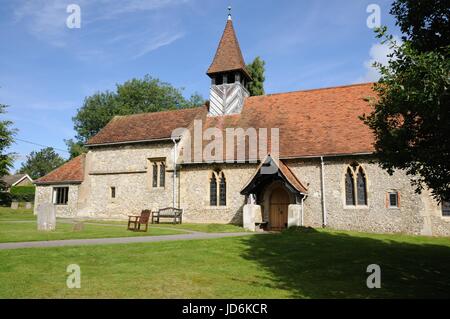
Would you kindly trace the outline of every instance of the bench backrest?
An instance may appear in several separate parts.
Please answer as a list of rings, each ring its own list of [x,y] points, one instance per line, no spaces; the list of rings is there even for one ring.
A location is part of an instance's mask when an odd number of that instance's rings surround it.
[[[149,210],[143,210],[141,213],[139,220],[139,223],[148,223],[149,219],[150,219],[151,211]]]
[[[158,213],[158,215],[163,216],[161,215],[168,216],[173,216],[180,215],[182,213],[182,209],[167,207],[169,208],[164,208],[159,210]]]

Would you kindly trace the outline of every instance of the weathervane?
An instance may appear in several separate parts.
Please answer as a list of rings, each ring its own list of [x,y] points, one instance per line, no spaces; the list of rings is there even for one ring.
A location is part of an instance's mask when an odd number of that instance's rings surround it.
[[[228,16],[228,20],[232,20],[231,15],[231,11],[232,7],[230,6],[228,6],[228,12],[229,10]]]

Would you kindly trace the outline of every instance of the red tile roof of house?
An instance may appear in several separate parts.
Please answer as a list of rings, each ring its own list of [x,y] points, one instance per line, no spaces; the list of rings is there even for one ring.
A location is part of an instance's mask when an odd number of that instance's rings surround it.
[[[373,83],[363,84],[271,95],[252,97],[247,100],[237,123],[239,127],[253,127],[280,128],[280,158],[311,156],[364,153],[373,153],[374,136],[369,127],[365,125],[359,117],[365,113],[370,113],[372,108],[367,99],[376,97],[376,93],[373,89]]]
[[[84,179],[84,167],[85,155],[83,154],[67,162],[58,168],[52,171],[43,177],[37,179],[34,183],[38,185],[51,184],[65,183],[69,184],[74,183],[81,183]]]
[[[232,21],[228,20],[225,27],[224,31],[212,63],[208,69],[207,74],[210,75],[216,73],[239,70],[242,70],[246,75],[250,77],[246,67],[236,34],[234,30]]]
[[[300,193],[306,194],[308,192],[307,189],[295,175],[287,165],[281,160],[276,161],[269,155],[264,159],[263,159],[257,168],[252,176],[241,190],[241,194],[248,194],[252,192],[257,183],[257,179],[261,177],[261,170],[263,166],[274,165],[278,168],[279,172],[290,185]]]
[[[225,128],[267,128],[269,133],[271,128],[279,128],[279,155],[281,159],[322,156],[368,154],[373,152],[374,136],[368,127],[358,117],[373,110],[368,100],[376,97],[372,83],[355,85],[268,95],[247,98],[241,114],[212,117],[207,116],[208,112],[206,107],[116,117],[97,134],[88,141],[88,146],[151,141],[171,138],[172,131],[177,128],[187,128],[193,131],[193,123],[195,119],[202,119],[203,130],[214,127],[221,129],[225,137]],[[84,156],[80,156],[65,164],[37,181],[37,184],[64,182],[79,182],[83,180]],[[226,159],[226,150],[224,146],[224,159]],[[204,140],[203,148],[209,143]],[[290,172],[283,172],[287,177]],[[190,154],[195,155],[193,149]],[[267,144],[270,146],[270,138]]]
[[[370,153],[374,150],[373,146],[374,138],[372,132],[359,118],[362,114],[371,112],[371,107],[367,99],[376,97],[376,93],[372,89],[373,83],[355,85],[259,96],[247,98],[241,114],[211,117],[207,116],[207,108],[205,107],[116,117],[97,134],[88,141],[87,146],[157,140],[171,138],[172,131],[177,128],[189,128],[193,130],[193,119],[202,119],[203,130],[214,127],[222,129],[225,137],[225,128],[267,128],[269,133],[271,128],[279,128],[279,152],[281,158]],[[270,138],[267,145],[270,146]],[[204,141],[204,146],[208,143]]]
[[[344,155],[373,153],[374,137],[370,129],[360,120],[360,116],[371,111],[371,107],[368,101],[370,97],[375,98],[376,94],[372,89],[373,83],[356,85],[260,96],[247,98],[241,114],[213,117],[203,116],[203,130],[210,128],[220,128],[224,137],[226,128],[241,128],[245,130],[249,128],[267,128],[268,134],[268,153],[273,153],[270,149],[270,128],[279,128],[279,158],[289,158],[310,157],[326,155]],[[224,143],[224,158],[226,159],[226,143]],[[245,159],[254,159],[246,154]],[[236,150],[234,150],[234,159],[236,159]],[[192,147],[191,156],[195,155]],[[204,146],[209,143],[205,140]]]
[[[307,193],[307,189],[301,182],[297,177],[291,170],[288,165],[286,165],[281,159],[278,163],[278,166],[281,172],[292,186],[298,191],[301,193]]]
[[[89,146],[100,144],[125,143],[128,142],[147,141],[171,138],[172,131],[181,127],[188,127],[191,122],[200,114],[205,112],[205,107],[199,107],[195,108],[149,113],[145,113],[126,116],[116,116],[97,134],[87,141],[86,145]]]

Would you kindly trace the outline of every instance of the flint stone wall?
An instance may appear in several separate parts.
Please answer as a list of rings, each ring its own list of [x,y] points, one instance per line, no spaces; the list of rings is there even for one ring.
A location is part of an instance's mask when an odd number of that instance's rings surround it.
[[[44,203],[53,203],[53,187],[69,187],[68,197],[68,201],[67,205],[55,205],[55,212],[57,217],[76,217],[78,212],[78,195],[79,185],[37,185],[35,193],[35,197],[34,214],[37,215],[37,205]]]
[[[409,177],[399,170],[391,177],[368,157],[325,158],[325,191],[327,215],[327,227],[336,229],[386,233],[400,233],[450,236],[450,217],[443,217],[439,205],[427,194],[417,195],[411,187]],[[173,174],[172,151],[173,143],[160,143],[160,144],[114,147],[94,149],[87,153],[84,182],[80,185],[69,185],[69,205],[57,205],[56,210],[57,216],[123,219],[132,214],[139,214],[142,209],[156,210],[165,207],[172,206],[172,190]],[[178,181],[176,189],[176,202],[184,211],[183,221],[195,223],[227,223],[242,224],[243,220],[242,216],[245,199],[240,192],[257,168],[257,164],[199,164],[197,165],[183,165],[178,173]],[[285,160],[297,178],[308,188],[308,196],[304,203],[304,226],[321,227],[323,222],[321,184],[321,172],[320,159]],[[348,165],[354,161],[360,163],[366,173],[367,183],[368,206],[345,206],[345,173]],[[216,169],[224,172],[227,185],[227,205],[210,207],[209,191],[211,174]],[[148,159],[165,158],[166,165],[165,188],[152,188],[152,171]],[[38,186],[36,190],[36,204],[52,201],[52,186]],[[387,194],[391,191],[398,191],[400,195],[400,208],[387,208]],[[111,199],[111,187],[116,187],[116,199]]]

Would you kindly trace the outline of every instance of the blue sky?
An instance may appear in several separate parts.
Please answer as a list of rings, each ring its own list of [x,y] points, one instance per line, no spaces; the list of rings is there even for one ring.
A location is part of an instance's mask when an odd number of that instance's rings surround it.
[[[275,93],[372,81],[377,80],[377,74],[370,66],[372,60],[385,61],[388,49],[376,42],[373,30],[367,27],[366,20],[369,15],[366,11],[368,4],[378,4],[381,9],[381,23],[388,26],[392,32],[398,34],[393,17],[389,15],[391,1],[333,0],[288,1],[246,0],[62,0],[0,0],[0,102],[10,106],[5,117],[13,121],[18,131],[17,138],[66,150],[64,140],[74,137],[72,118],[87,96],[97,91],[113,90],[116,84],[134,77],[143,77],[146,73],[183,89],[187,97],[196,92],[208,98],[209,80],[205,73],[212,59],[225,24],[228,5],[232,6],[233,21],[245,59],[249,62],[259,55],[266,61],[266,93]],[[18,154],[14,169],[18,169],[27,154],[42,147],[19,141],[9,150]],[[66,25],[68,4],[78,4],[81,9],[81,29],[69,29]],[[59,151],[64,158],[68,153]]]

